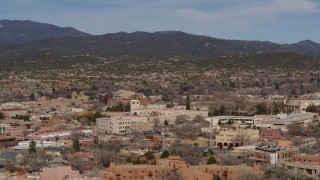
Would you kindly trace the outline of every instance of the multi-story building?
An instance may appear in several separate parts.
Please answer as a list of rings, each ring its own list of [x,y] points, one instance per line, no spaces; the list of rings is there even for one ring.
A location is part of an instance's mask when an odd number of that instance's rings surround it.
[[[152,122],[135,122],[135,121],[131,123],[131,131],[145,131],[152,130],[154,125],[154,123]]]
[[[130,113],[131,115],[140,116],[147,116],[151,118],[152,120],[157,119],[159,119],[161,123],[165,123],[163,122],[166,121],[171,124],[174,124],[175,122],[176,117],[180,115],[184,115],[189,118],[187,119],[192,119],[198,115],[200,115],[204,117],[208,117],[208,111],[187,110],[184,109],[166,108],[166,104],[151,104],[143,106],[141,105],[140,100],[131,100],[130,103]]]
[[[289,139],[291,140],[287,139],[278,140],[278,142],[277,142],[279,146],[291,146],[295,145],[301,148],[307,148],[312,147],[317,144],[317,139],[313,137],[307,137],[298,136],[294,137]]]
[[[103,132],[107,134],[127,134],[130,132],[132,120],[128,117],[124,116],[112,116],[109,118],[98,118],[96,121],[97,132]]]
[[[81,127],[78,128],[70,129],[52,131],[42,132],[36,132],[28,135],[28,136],[25,137],[30,140],[49,141],[57,141],[68,142],[72,139],[74,135],[78,135],[83,138],[93,138],[96,134],[96,132],[94,130],[88,129]]]
[[[291,156],[290,160],[286,161],[283,162],[283,165],[294,172],[296,174],[304,174],[311,178],[318,179],[320,178],[320,156],[318,155],[307,155],[304,154],[300,155],[295,155]]]
[[[96,121],[96,127],[98,132],[100,132],[110,134],[118,134],[120,135],[127,134],[133,131],[141,131],[152,130],[153,128],[154,123],[152,122],[151,121],[149,117],[145,116],[111,116],[108,118],[98,118]]]
[[[275,129],[262,129],[264,130],[260,130],[259,134],[262,139],[266,141],[271,141],[284,138],[284,137],[280,131]]]
[[[215,146],[226,147],[236,147],[251,144],[257,143],[259,140],[259,130],[250,128],[231,127],[229,128],[221,128],[219,132],[220,133],[216,135],[216,139],[214,140],[214,144]]]
[[[10,102],[8,103],[4,103],[0,105],[0,112],[2,112],[6,117],[10,117],[23,116],[27,115],[29,108],[29,106],[27,106],[21,103],[15,102]]]
[[[258,162],[267,162],[271,164],[274,164],[282,162],[288,159],[293,155],[296,155],[300,153],[300,148],[295,146],[285,146],[287,147],[279,146],[264,146],[260,147],[256,147],[256,149],[255,150],[250,152],[250,156],[249,158],[254,160]]]
[[[311,105],[320,106],[320,96],[310,96],[308,97],[294,98],[288,99],[284,99],[284,106],[286,111],[290,112],[295,111],[297,112],[302,111],[306,111],[307,107]]]
[[[236,147],[231,153],[231,155],[240,158],[248,158],[255,161],[256,162],[261,163],[272,164],[276,164],[281,163],[289,159],[292,155],[296,155],[300,153],[300,148],[295,146],[270,146],[272,145],[264,146],[256,146],[248,145],[250,146]]]
[[[208,117],[204,119],[212,123],[212,126],[216,126],[220,123],[219,122],[222,124],[225,124],[229,122],[234,123],[241,123],[251,125],[255,125],[255,121],[258,119],[253,116],[216,116],[212,117]]]
[[[262,119],[258,121],[256,121],[255,125],[258,127],[265,129],[265,128],[272,129],[280,129],[284,131],[286,131],[287,130],[286,125],[294,123],[306,125],[311,122],[315,120],[315,118],[319,115],[316,113],[304,112],[302,113],[293,113],[288,115],[286,114],[278,114],[277,117],[269,119]]]

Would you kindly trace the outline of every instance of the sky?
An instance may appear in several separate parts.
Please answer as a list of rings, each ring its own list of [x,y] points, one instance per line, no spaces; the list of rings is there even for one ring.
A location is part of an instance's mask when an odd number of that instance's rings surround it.
[[[294,43],[303,40],[309,39],[320,43],[320,0],[0,0],[0,19],[19,20],[30,20],[38,22],[54,24],[63,27],[73,27],[79,30],[96,35],[123,31],[127,32],[144,31],[151,32],[172,30],[226,39],[255,40],[270,41],[280,43]]]

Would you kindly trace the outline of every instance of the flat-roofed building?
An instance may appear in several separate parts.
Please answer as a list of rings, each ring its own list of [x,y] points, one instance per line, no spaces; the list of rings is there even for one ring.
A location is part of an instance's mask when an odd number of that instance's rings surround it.
[[[0,149],[5,148],[11,147],[16,145],[16,141],[15,137],[9,136],[0,135]]]
[[[274,164],[279,163],[288,159],[293,155],[296,155],[300,153],[300,148],[295,146],[260,146],[262,147],[257,147],[255,150],[250,152],[250,156],[249,158],[254,160],[258,162],[266,162],[266,160],[269,161],[270,164]]]
[[[295,155],[291,156],[290,160],[283,162],[282,164],[286,167],[292,171],[296,174],[304,174],[311,178],[318,179],[320,176],[320,158],[319,154],[315,155],[308,155],[302,154],[300,155]]]
[[[263,175],[259,165],[254,164],[250,166],[246,164],[242,164],[234,166],[222,166],[214,164],[215,165],[204,165],[192,166],[186,163],[186,161],[181,160],[179,156],[169,156],[169,159],[156,159],[156,165],[134,165],[130,164],[122,165],[117,165],[113,162],[111,162],[109,167],[104,171],[100,171],[99,175],[101,179],[109,180],[113,179],[113,180],[117,179],[121,180],[132,179],[167,179],[170,175],[174,174],[178,174],[182,179],[189,180],[212,180],[215,176],[219,176],[221,180],[240,179],[240,176],[244,173],[259,175]]]
[[[258,119],[253,116],[215,116],[213,117],[209,117],[205,118],[205,120],[211,122],[213,126],[217,126],[219,123],[220,122],[221,124],[225,124],[229,122],[234,123],[241,123],[251,125],[255,125],[255,121]]]
[[[284,99],[284,105],[285,109],[287,112],[291,112],[295,111],[298,112],[302,111],[306,111],[307,107],[311,105],[318,106],[320,106],[320,96],[310,96],[308,97],[292,98],[288,99]]]
[[[149,104],[144,106],[142,105],[141,104],[140,100],[131,100],[130,103],[130,115],[141,116],[147,116],[151,118],[151,119],[155,119],[155,118],[159,119],[162,124],[166,121],[170,124],[174,124],[177,116],[184,115],[190,119],[190,120],[199,115],[203,116],[204,118],[208,117],[208,111],[206,110],[202,111],[192,110],[179,109],[171,108],[166,108],[166,104]]]
[[[10,128],[12,126],[9,124],[0,124],[0,135],[4,135],[6,131],[6,129]]]
[[[295,145],[301,148],[308,148],[312,147],[317,144],[317,139],[313,137],[307,137],[298,136],[288,139],[282,139],[277,141],[277,144],[280,146],[291,146]]]
[[[36,132],[28,135],[28,136],[25,137],[30,140],[49,141],[60,141],[67,142],[71,141],[73,135],[75,134],[79,134],[81,138],[93,138],[96,134],[96,132],[95,131],[91,129],[87,129],[83,127],[77,127],[79,128],[68,129],[51,131],[41,132]]]
[[[219,132],[216,136],[216,140],[215,138],[214,143],[215,146],[226,147],[236,147],[246,145],[253,144],[258,142],[260,138],[259,135],[259,131],[258,129],[246,128],[234,127],[236,126],[228,128],[221,128]]]
[[[37,149],[38,148],[55,147],[64,147],[65,145],[64,143],[60,142],[47,141],[43,141],[35,140],[36,144]],[[22,141],[18,142],[17,146],[14,146],[10,148],[12,149],[19,150],[28,149],[29,147],[30,141]]]
[[[238,147],[234,148],[234,149],[231,153],[232,156],[235,156],[239,158],[248,158],[258,163],[272,164],[276,164],[281,163],[291,158],[292,155],[296,155],[300,153],[300,148],[296,146],[278,146],[274,145],[262,146],[257,146],[247,145],[249,146]]]
[[[134,130],[141,131],[152,130],[154,124],[149,117],[145,116],[111,116],[108,118],[98,118],[96,121],[96,127],[98,132],[100,132],[110,134],[115,134],[122,135],[130,133],[132,131],[136,131]]]
[[[256,122],[255,125],[263,129],[267,128],[270,129],[280,129],[284,131],[288,131],[287,130],[286,126],[289,124],[294,123],[306,125],[309,123],[310,123],[317,119],[318,115],[317,113],[303,112],[305,113],[293,113],[288,115],[286,114],[280,114],[275,118],[262,119]]]
[[[267,141],[271,141],[284,138],[283,134],[278,130],[274,129],[262,129],[264,130],[260,130],[259,134],[262,139]]]
[[[43,171],[39,173],[40,177],[40,179],[54,179],[58,180],[63,179],[67,180],[70,179],[82,179],[81,175],[80,175],[79,171],[72,170],[72,167],[70,166],[55,166],[53,167],[45,167],[41,170]]]
[[[153,129],[154,123],[152,122],[137,122],[133,121],[135,122],[131,122],[131,131],[146,131],[151,130]]]

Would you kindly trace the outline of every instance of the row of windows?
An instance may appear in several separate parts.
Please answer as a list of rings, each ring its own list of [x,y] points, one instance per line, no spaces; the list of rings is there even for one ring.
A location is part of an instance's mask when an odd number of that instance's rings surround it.
[[[134,173],[138,173],[141,171],[135,170],[129,170],[128,171],[129,174]],[[123,170],[125,171],[121,171],[124,173],[128,172],[127,171],[127,170]],[[144,169],[143,171],[142,169],[141,173],[145,173]],[[156,173],[158,173],[158,170],[153,171]],[[152,171],[147,172],[149,171],[147,171],[145,172],[152,173]],[[162,173],[164,173],[164,170],[162,170]],[[119,173],[120,173],[120,172],[116,172]]]
[[[224,134],[218,136],[225,137],[223,136],[232,137],[240,137],[240,135],[222,135]]]
[[[119,125],[126,124],[130,124],[130,122],[119,122]]]
[[[303,160],[299,159],[294,159],[296,158],[292,159],[295,161],[299,161],[299,162]],[[304,158],[303,162],[309,161],[305,159]],[[310,159],[309,162],[312,162]]]

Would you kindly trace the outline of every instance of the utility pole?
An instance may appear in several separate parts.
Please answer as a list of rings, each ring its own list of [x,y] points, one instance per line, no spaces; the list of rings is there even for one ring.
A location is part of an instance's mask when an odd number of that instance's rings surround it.
[[[162,135],[162,148],[163,152],[165,149],[164,136],[165,132],[164,134],[164,128],[161,133]]]
[[[209,145],[210,149],[212,146],[212,142],[211,144],[212,140],[212,118],[210,121],[210,132]]]

